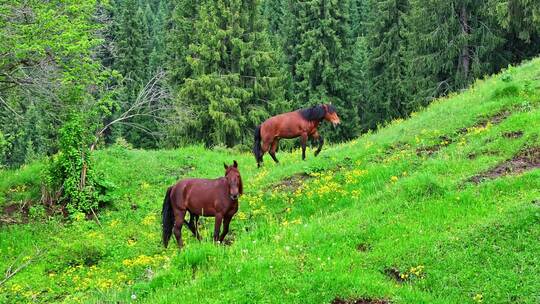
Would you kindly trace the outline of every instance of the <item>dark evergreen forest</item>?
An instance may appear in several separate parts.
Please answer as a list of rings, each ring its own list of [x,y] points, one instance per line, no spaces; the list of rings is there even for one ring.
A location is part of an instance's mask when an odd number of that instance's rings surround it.
[[[532,5],[526,0],[444,0],[315,0],[303,1],[281,0],[111,0],[107,1],[89,0],[75,1],[1,0],[0,8],[0,165],[8,167],[16,167],[41,157],[53,155],[67,146],[79,146],[91,150],[114,142],[139,148],[168,148],[201,143],[210,147],[218,145],[246,149],[251,145],[253,129],[271,115],[321,103],[331,103],[336,106],[343,122],[342,127],[323,131],[331,142],[346,141],[396,118],[404,118],[428,104],[434,99],[466,88],[475,80],[540,53],[540,5]]]

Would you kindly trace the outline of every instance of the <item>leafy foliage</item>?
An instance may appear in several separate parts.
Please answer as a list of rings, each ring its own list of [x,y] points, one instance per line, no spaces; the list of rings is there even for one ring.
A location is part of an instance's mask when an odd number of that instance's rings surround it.
[[[88,213],[98,207],[98,191],[92,166],[91,155],[89,149],[93,134],[89,133],[87,128],[84,127],[85,121],[79,116],[74,115],[68,120],[60,130],[60,135],[59,152],[52,160],[50,166],[46,169],[44,178],[49,189],[50,193],[58,193],[60,201],[63,201],[68,212],[73,215],[79,212]]]
[[[100,26],[91,20],[96,8],[96,1],[0,1],[0,38],[3,42],[0,46],[0,104],[0,127],[8,144],[4,163],[9,166],[17,166],[34,159],[38,156],[54,154],[58,148],[58,126],[67,119],[67,113],[76,108],[84,112],[92,105],[99,94],[99,85],[106,76],[100,64],[93,59],[93,49],[102,42],[95,33]]]

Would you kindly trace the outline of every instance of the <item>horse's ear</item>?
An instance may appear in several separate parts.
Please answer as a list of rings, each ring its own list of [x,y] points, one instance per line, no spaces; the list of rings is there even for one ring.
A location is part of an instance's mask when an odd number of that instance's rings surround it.
[[[238,168],[238,164],[236,160],[234,160],[233,165],[235,168]]]
[[[228,167],[226,163],[224,163],[224,168],[227,169],[228,169]]]

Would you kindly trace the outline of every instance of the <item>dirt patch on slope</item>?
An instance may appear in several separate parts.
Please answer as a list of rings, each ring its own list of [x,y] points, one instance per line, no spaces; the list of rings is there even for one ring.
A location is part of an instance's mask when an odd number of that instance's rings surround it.
[[[478,184],[486,180],[493,179],[510,174],[518,174],[533,169],[540,168],[540,147],[529,147],[522,150],[512,158],[481,174],[472,177],[468,181]]]
[[[449,145],[454,142],[454,139],[446,135],[441,135],[443,136],[439,136],[439,138],[440,142],[434,145],[430,146],[420,147],[416,149],[416,152],[418,156],[431,156],[439,151],[440,149],[445,147]]]
[[[356,251],[363,252],[367,252],[371,250],[371,245],[367,243],[362,243],[358,244],[356,248],[358,250]]]
[[[0,215],[0,225],[6,225],[23,223],[27,223],[29,218],[28,216],[29,208],[28,204],[21,205],[16,203],[12,204],[6,205],[2,207],[2,211]]]
[[[498,151],[490,150],[486,150],[478,153],[474,152],[469,153],[467,156],[470,160],[474,160],[475,159],[479,156],[481,155],[494,156],[499,156],[500,154],[500,152]]]
[[[387,304],[391,303],[388,300],[382,299],[362,298],[356,299],[344,299],[337,297],[330,303],[333,304]]]
[[[197,168],[193,165],[186,165],[178,168],[167,170],[167,175],[171,176],[177,179],[178,180],[182,178],[184,178],[194,170]]]
[[[408,148],[408,144],[404,142],[400,141],[395,142],[383,148],[385,150],[383,150],[375,156],[374,161],[379,162],[383,161],[385,159],[393,154],[397,152],[399,152]]]
[[[397,268],[393,267],[389,267],[389,268],[384,269],[383,273],[395,281],[399,283],[401,283],[405,281],[405,279],[401,276],[401,272]]]
[[[286,178],[275,184],[272,188],[276,190],[286,191],[289,192],[294,192],[300,187],[308,180],[312,178],[312,177],[304,173],[300,173]]]
[[[505,132],[503,133],[503,137],[510,139],[512,139],[519,138],[523,136],[523,131],[519,130],[517,131],[513,131]]]
[[[466,127],[458,130],[457,134],[463,135],[469,132],[470,129],[477,128],[484,128],[490,123],[491,125],[495,125],[499,124],[511,115],[512,112],[509,110],[503,110],[491,116],[486,118],[482,118],[476,123],[472,126],[470,127]]]

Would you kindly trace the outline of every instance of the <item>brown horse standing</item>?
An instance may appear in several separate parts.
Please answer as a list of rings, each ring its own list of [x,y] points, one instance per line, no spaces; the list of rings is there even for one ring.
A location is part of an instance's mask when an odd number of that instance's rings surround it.
[[[330,104],[323,104],[317,106],[277,115],[268,119],[255,129],[255,141],[253,151],[259,168],[263,160],[263,156],[265,152],[269,152],[273,160],[277,163],[279,162],[275,155],[279,141],[282,137],[287,139],[301,137],[302,151],[302,159],[305,160],[305,150],[308,137],[311,137],[314,141],[318,141],[318,148],[315,152],[315,157],[319,154],[322,148],[324,141],[323,137],[319,135],[317,128],[324,119],[330,122],[335,126],[341,122],[338,116],[334,106]]]
[[[181,234],[181,229],[183,224],[187,225],[195,237],[200,240],[200,236],[198,232],[198,220],[200,216],[215,217],[215,224],[213,240],[222,242],[228,232],[231,219],[238,210],[238,197],[243,194],[243,189],[241,177],[238,168],[238,164],[235,160],[232,166],[225,165],[225,176],[217,179],[185,179],[168,188],[164,201],[162,211],[163,243],[166,248],[173,232],[175,236],[180,249],[183,245]],[[187,211],[190,213],[190,220],[188,224],[184,220]],[[223,222],[223,233],[219,236],[222,220]]]

